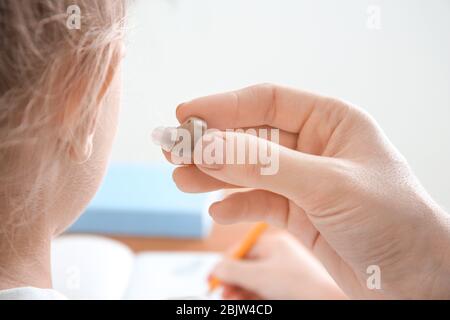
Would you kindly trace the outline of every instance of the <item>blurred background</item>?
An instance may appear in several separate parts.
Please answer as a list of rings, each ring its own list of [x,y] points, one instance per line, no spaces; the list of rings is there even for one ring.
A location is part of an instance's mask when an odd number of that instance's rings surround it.
[[[124,94],[119,131],[113,152],[113,162],[158,163],[164,161],[159,148],[151,144],[149,136],[152,129],[160,125],[176,125],[175,108],[180,102],[200,96],[263,82],[269,82],[296,87],[338,97],[359,105],[374,116],[394,143],[406,157],[425,186],[436,200],[450,210],[450,1],[446,0],[313,0],[136,0],[132,8],[127,53],[124,63]]]

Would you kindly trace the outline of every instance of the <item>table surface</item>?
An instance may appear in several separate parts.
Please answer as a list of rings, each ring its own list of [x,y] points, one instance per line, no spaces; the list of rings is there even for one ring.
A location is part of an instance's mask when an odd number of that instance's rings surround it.
[[[151,251],[206,251],[221,252],[229,250],[232,246],[237,244],[245,235],[253,224],[240,224],[225,226],[214,224],[210,234],[206,239],[178,239],[156,238],[132,237],[112,237],[112,238],[121,242],[131,248],[134,252]]]

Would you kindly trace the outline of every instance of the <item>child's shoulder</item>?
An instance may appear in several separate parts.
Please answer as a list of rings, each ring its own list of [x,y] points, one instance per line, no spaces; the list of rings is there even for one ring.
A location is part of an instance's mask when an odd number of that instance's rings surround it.
[[[0,300],[64,300],[67,298],[61,294],[57,291],[50,289],[43,289],[31,287],[24,287],[20,288],[16,288],[4,290],[0,290]]]

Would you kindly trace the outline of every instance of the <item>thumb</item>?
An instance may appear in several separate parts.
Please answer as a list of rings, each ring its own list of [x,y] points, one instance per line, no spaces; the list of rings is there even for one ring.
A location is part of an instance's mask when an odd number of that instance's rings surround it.
[[[206,133],[194,148],[194,162],[201,171],[214,178],[227,183],[243,187],[267,190],[283,195],[294,200],[298,195],[315,191],[319,185],[330,185],[330,179],[333,175],[333,164],[335,159],[307,154],[281,146],[277,141],[271,141],[249,134],[237,132],[226,132],[215,131]]]
[[[234,285],[253,292],[258,293],[263,289],[262,272],[261,264],[255,260],[238,260],[226,258],[216,266],[212,272],[212,275],[216,277],[226,284]]]

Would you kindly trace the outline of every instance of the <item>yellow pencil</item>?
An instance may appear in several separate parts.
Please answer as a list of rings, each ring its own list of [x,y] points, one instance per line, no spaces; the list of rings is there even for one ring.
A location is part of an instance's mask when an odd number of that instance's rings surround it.
[[[234,253],[233,251],[232,258],[235,259],[243,259],[249,252],[256,243],[263,232],[267,229],[268,225],[263,222],[256,224],[249,232],[243,240],[240,245]],[[209,281],[209,293],[213,292],[215,289],[221,285],[220,279],[213,277]]]

